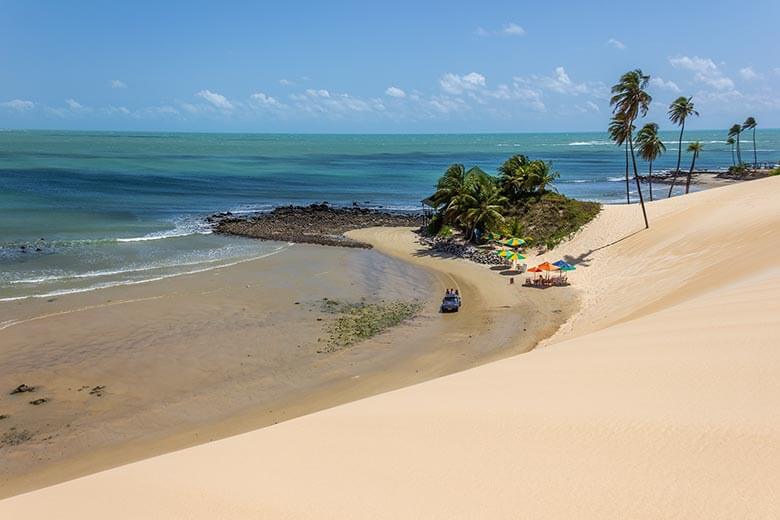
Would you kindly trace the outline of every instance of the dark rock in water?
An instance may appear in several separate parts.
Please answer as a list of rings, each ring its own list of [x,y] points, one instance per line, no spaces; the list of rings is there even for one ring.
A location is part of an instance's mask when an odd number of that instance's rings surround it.
[[[397,226],[418,227],[423,223],[422,215],[414,213],[383,212],[357,206],[341,208],[330,206],[326,201],[305,206],[282,206],[268,212],[238,217],[234,217],[223,213],[212,215],[206,219],[217,233],[242,236],[267,240],[307,243],[347,247],[370,248],[370,245],[345,238],[344,233],[351,230],[369,227],[393,227]]]
[[[47,398],[40,398],[29,402],[29,404],[37,406],[45,403],[49,401],[49,399]]]
[[[9,393],[12,395],[27,392],[34,392],[36,388],[37,387],[26,385],[28,384],[21,384],[18,386]]]
[[[9,418],[9,415],[5,414],[0,414],[0,420],[3,420]]]

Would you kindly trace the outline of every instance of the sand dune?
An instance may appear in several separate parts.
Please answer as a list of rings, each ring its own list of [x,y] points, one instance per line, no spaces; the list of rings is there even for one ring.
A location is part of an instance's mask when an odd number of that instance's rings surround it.
[[[642,227],[638,207],[608,207],[599,218],[559,252],[581,263],[571,278],[583,291],[583,310],[541,349],[471,370],[341,406],[250,433],[117,468],[0,502],[0,516],[80,518],[780,518],[780,277],[780,178],[770,178],[653,203],[649,209],[652,229],[632,234]],[[379,237],[396,246],[404,239],[388,234]]]

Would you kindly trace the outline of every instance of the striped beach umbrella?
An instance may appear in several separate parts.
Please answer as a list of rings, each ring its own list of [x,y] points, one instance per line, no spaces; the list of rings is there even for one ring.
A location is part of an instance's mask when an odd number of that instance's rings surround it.
[[[521,238],[511,237],[507,239],[502,241],[501,243],[506,246],[511,247],[519,247],[526,244],[526,241]]]

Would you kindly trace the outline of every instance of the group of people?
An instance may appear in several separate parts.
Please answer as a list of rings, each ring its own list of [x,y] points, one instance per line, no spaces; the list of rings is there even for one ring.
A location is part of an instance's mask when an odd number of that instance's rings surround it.
[[[459,296],[459,292],[457,288],[447,288],[446,291],[445,295],[448,296]]]

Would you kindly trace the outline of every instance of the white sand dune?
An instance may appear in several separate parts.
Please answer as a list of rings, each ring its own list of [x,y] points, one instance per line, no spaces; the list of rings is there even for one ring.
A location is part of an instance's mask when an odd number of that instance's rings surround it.
[[[106,471],[0,502],[1,518],[578,518],[780,518],[780,208],[780,178],[771,178],[658,202],[649,207],[652,229],[631,235],[642,226],[638,207],[611,207],[561,251],[582,261],[572,280],[585,291],[583,311],[542,349],[446,377],[344,405],[257,431]]]

